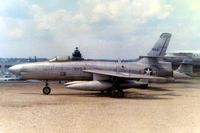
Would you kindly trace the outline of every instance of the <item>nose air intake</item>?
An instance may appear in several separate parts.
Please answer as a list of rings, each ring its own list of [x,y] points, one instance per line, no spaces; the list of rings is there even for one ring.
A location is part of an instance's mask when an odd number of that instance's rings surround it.
[[[15,65],[11,67],[8,69],[11,73],[12,73],[16,75],[20,75],[21,67],[20,65]]]

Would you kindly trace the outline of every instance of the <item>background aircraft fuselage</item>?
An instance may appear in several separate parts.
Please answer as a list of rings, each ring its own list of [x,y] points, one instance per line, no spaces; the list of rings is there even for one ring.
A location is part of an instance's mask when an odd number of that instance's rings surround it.
[[[185,51],[187,50],[183,50],[181,51],[176,51],[167,53],[167,54],[164,58],[165,61],[172,62],[173,68],[174,69],[176,69],[182,62],[185,58],[189,58],[191,59],[191,63],[193,66],[194,73],[195,72],[200,72],[200,51],[195,50]]]

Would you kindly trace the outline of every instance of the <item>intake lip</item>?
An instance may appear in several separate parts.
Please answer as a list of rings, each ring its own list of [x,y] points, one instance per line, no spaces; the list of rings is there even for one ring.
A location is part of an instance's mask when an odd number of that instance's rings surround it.
[[[15,65],[11,67],[8,69],[11,73],[12,73],[16,75],[20,75],[21,69],[22,69],[22,65]]]

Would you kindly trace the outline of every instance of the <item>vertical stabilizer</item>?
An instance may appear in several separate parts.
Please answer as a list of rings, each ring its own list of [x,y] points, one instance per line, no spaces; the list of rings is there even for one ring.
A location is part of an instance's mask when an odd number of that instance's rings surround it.
[[[166,54],[166,51],[170,41],[171,35],[170,33],[162,33],[160,36],[159,40],[156,42],[154,46],[148,54],[148,56],[156,57],[163,56]]]

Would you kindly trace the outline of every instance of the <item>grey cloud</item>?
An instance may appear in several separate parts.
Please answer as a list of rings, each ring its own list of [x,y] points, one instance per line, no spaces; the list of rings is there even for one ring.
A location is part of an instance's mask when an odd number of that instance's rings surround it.
[[[14,0],[7,0],[2,2],[1,1],[0,10],[0,14],[1,16],[15,18],[26,19],[31,17],[30,10],[28,3],[24,0],[12,1]]]

